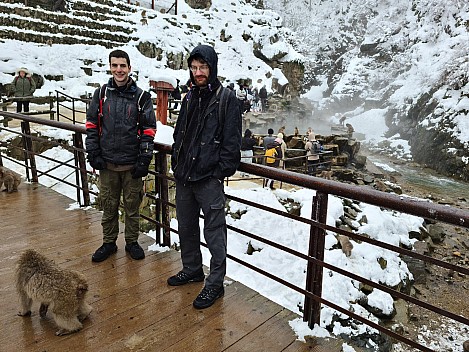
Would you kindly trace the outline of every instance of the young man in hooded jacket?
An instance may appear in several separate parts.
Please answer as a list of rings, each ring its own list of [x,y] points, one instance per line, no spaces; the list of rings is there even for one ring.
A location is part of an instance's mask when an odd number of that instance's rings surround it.
[[[167,280],[169,285],[177,286],[193,282],[201,282],[205,280],[205,285],[193,303],[194,308],[202,309],[210,306],[224,294],[223,280],[226,272],[227,230],[225,215],[225,198],[223,179],[234,174],[240,162],[241,126],[241,115],[240,106],[234,93],[230,90],[222,87],[217,77],[217,54],[211,46],[199,45],[191,52],[188,61],[190,71],[191,89],[184,98],[174,132],[174,143],[172,147],[172,167],[176,181],[176,207],[181,250],[182,270]],[[204,236],[211,255],[209,275],[205,278],[202,265],[202,255],[200,247],[200,234],[199,219],[200,209],[204,215]]]
[[[154,138],[156,131],[156,119],[150,94],[142,90],[129,75],[131,69],[129,55],[123,50],[114,50],[109,55],[110,70],[112,75],[104,89],[100,88],[96,89],[87,112],[86,129],[86,150],[88,154],[88,162],[93,168],[100,171],[100,192],[103,208],[103,214],[101,222],[103,230],[103,245],[96,250],[92,257],[92,262],[101,262],[117,251],[116,241],[119,233],[119,206],[122,192],[125,217],[125,249],[130,255],[132,259],[139,260],[145,257],[144,251],[138,243],[139,231],[139,210],[143,195],[143,182],[142,178],[148,174],[148,169],[153,156]]]

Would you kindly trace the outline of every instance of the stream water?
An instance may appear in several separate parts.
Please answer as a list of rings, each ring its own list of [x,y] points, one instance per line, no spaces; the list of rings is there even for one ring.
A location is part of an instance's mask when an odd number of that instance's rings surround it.
[[[469,184],[465,182],[456,180],[439,174],[431,169],[417,166],[411,163],[395,163],[390,159],[374,155],[367,158],[377,166],[382,168],[390,172],[396,172],[400,175],[401,182],[405,183],[408,187],[416,187],[423,191],[427,191],[429,195],[432,195],[442,199],[465,200],[469,201]]]

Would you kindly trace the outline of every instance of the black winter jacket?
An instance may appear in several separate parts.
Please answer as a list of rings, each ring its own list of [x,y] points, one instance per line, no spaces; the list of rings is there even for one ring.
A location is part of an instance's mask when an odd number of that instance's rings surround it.
[[[174,133],[174,143],[172,147],[172,168],[176,179],[184,183],[197,181],[212,177],[220,179],[233,175],[240,163],[241,126],[241,113],[239,104],[233,92],[222,87],[217,77],[217,56],[212,47],[202,45],[195,48],[188,60],[189,66],[194,57],[202,58],[210,67],[209,87],[200,88],[194,84],[188,94],[184,97]],[[226,99],[226,105],[222,104],[221,112],[225,114],[224,118],[219,116],[219,98],[223,89],[225,89]],[[190,74],[192,82],[194,83],[192,72]]]
[[[103,115],[99,123],[98,118],[101,89],[99,88],[95,91],[87,113],[86,129],[87,135],[85,144],[88,153],[97,153],[107,162],[119,165],[126,165],[135,164],[139,155],[151,160],[154,144],[153,140],[156,132],[156,119],[151,98],[148,92],[144,92],[141,98],[144,103],[140,118],[138,118],[139,109],[138,100],[142,91],[131,78],[123,91],[117,89],[111,77],[107,85],[106,97],[103,103]],[[141,129],[136,125],[140,119]]]

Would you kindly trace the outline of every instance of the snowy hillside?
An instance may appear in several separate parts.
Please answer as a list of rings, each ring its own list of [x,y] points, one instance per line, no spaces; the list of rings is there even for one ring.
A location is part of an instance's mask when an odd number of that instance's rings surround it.
[[[430,165],[442,172],[468,180],[469,104],[469,5],[467,1],[451,0],[442,2],[437,0],[410,1],[406,0],[296,0],[292,1],[276,0],[265,0],[264,5],[282,13],[285,25],[290,26],[297,34],[296,48],[308,58],[306,65],[308,74],[305,85],[313,88],[305,94],[315,101],[317,109],[312,115],[321,118],[332,118],[337,121],[341,114],[345,114],[356,130],[365,133],[374,128],[385,118],[390,131],[383,130],[388,138],[409,140],[412,148],[412,155],[401,155]],[[427,151],[436,151],[436,155]]]
[[[191,50],[200,43],[213,45],[219,55],[219,74],[226,83],[235,82],[239,79],[252,79],[253,85],[271,87],[273,78],[284,84],[288,81],[280,70],[269,66],[265,62],[254,55],[254,46],[265,58],[283,62],[302,60],[301,56],[293,50],[287,39],[291,36],[290,31],[281,27],[281,17],[269,10],[260,10],[237,0],[232,1],[214,0],[209,11],[195,10],[186,5],[184,1],[178,1],[178,16],[162,13],[146,8],[147,24],[141,24],[142,8],[133,13],[122,12],[115,20],[115,24],[133,29],[132,36],[140,39],[119,47],[129,52],[133,71],[138,73],[139,85],[147,89],[149,79],[158,80],[161,76],[178,78],[185,83],[189,77],[184,59],[179,70],[169,68],[173,57],[181,54],[186,58]],[[93,90],[87,84],[105,82],[108,78],[108,55],[111,50],[100,46],[55,44],[51,46],[4,39],[0,44],[0,58],[2,65],[0,76],[0,83],[10,83],[13,78],[12,74],[20,67],[26,67],[33,72],[42,75],[64,75],[64,81],[49,81],[35,94],[44,96],[56,89],[66,91],[69,95],[78,96]],[[151,46],[161,53],[155,57],[144,56],[136,47],[144,43],[145,47]],[[93,76],[86,76],[81,68],[85,61],[92,61]],[[97,4],[92,1],[82,0],[92,9]],[[6,4],[13,9],[24,4]],[[75,0],[68,1],[72,9]],[[73,16],[73,11],[68,15]]]

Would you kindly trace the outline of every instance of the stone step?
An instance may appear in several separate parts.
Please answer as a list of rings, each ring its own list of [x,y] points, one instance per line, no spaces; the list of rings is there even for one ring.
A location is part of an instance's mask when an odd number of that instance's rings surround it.
[[[112,41],[107,41],[100,39],[92,39],[84,37],[76,36],[53,36],[46,33],[38,35],[38,33],[29,33],[19,32],[13,28],[11,29],[0,29],[0,38],[16,40],[28,42],[40,43],[48,45],[57,44],[65,44],[69,45],[78,44],[97,45],[101,45],[107,48],[119,47],[123,43]]]
[[[84,27],[90,26],[97,29],[107,29],[113,32],[120,32],[130,34],[134,31],[133,26],[135,23],[127,18],[127,16],[123,16],[121,11],[118,15],[113,13],[106,14],[105,10],[102,10],[104,14],[97,13],[98,7],[91,7],[88,3],[87,11],[82,11],[77,14],[72,10],[73,17],[69,13],[47,11],[41,8],[21,7],[16,7],[12,4],[0,3],[0,13],[4,13],[7,17],[22,18],[26,18],[31,20],[42,21],[55,24],[64,25],[72,25]],[[105,23],[112,20],[113,24]],[[122,23],[122,25],[116,25],[117,22]],[[73,5],[80,4],[80,2],[78,2]]]
[[[33,8],[5,2],[0,4],[0,18],[3,27],[0,31],[0,37],[5,38],[47,44],[80,44],[101,45],[110,48],[139,39],[132,36],[135,23],[128,19],[124,10],[116,12],[115,7],[111,7],[84,0],[79,0],[71,4],[80,10],[71,10],[72,16],[68,13],[47,11],[40,7]],[[120,8],[135,12],[129,4],[119,4]],[[113,4],[107,0],[106,4]]]
[[[75,3],[81,2],[88,3],[94,3],[99,5],[99,7],[103,8],[103,5],[107,7],[112,9],[116,9],[120,10],[119,13],[122,14],[122,11],[128,12],[132,13],[142,9],[141,7],[134,5],[129,4],[125,1],[121,0],[89,0],[91,1],[83,0],[79,0]]]
[[[1,21],[3,26],[19,29],[26,34],[30,31],[29,35],[47,35],[51,37],[58,35],[66,37],[76,37],[80,39],[85,38],[103,41],[111,41],[119,43],[127,43],[131,40],[137,38],[133,38],[127,34],[121,32],[121,34],[111,31],[104,26],[99,29],[90,29],[82,26],[68,25],[62,25],[44,21],[30,20],[26,18],[16,18],[12,16],[6,17],[0,14]]]

